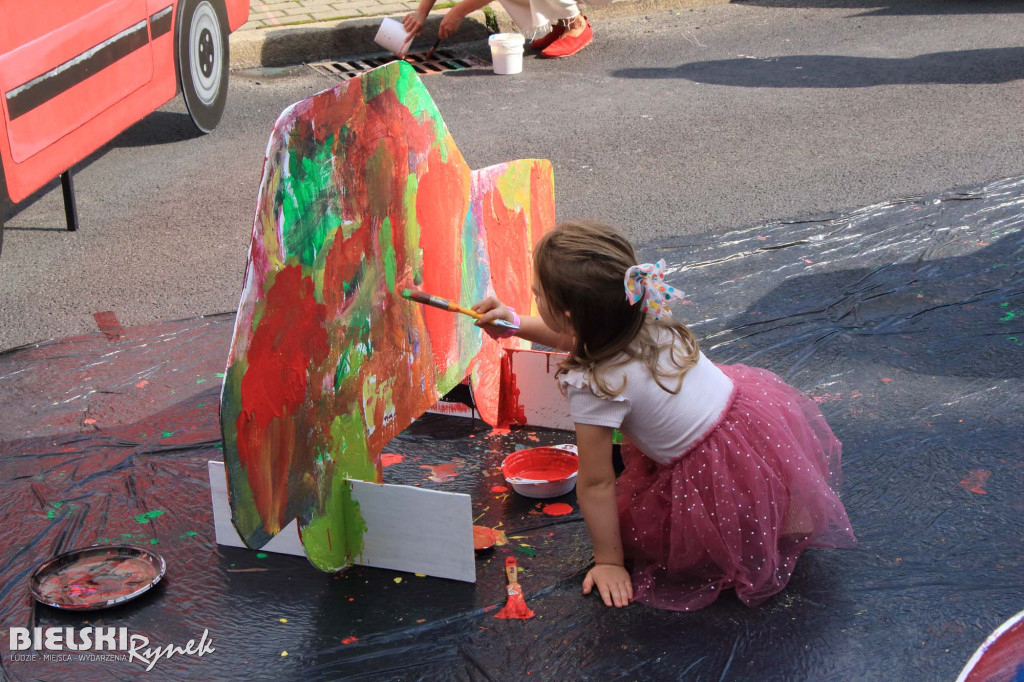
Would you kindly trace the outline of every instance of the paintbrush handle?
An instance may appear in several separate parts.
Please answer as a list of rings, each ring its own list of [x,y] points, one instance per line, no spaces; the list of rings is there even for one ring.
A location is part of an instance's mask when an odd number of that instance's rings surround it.
[[[417,302],[451,312],[456,312],[467,315],[475,319],[480,319],[484,315],[469,308],[461,306],[441,297],[418,291],[404,290],[403,296]],[[495,320],[488,324],[492,326],[507,329],[518,330],[518,326],[505,320]]]
[[[424,59],[429,60],[438,46],[441,40],[439,36],[432,46],[427,52]]]
[[[512,557],[506,557],[506,565],[505,569],[507,578],[509,585],[518,585],[517,575],[518,571],[517,561]]]

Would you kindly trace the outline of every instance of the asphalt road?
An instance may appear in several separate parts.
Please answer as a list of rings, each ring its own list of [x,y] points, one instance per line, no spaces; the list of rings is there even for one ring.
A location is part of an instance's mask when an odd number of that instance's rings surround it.
[[[596,27],[596,43],[571,60],[545,61],[527,57],[522,75],[501,78],[484,69],[426,77],[426,83],[467,160],[475,169],[515,158],[546,157],[554,161],[558,219],[585,217],[618,224],[638,242],[681,233],[726,230],[768,220],[794,218],[1024,174],[1024,2],[905,2],[876,5],[858,0],[759,0],[601,22]],[[59,187],[21,205],[7,220],[0,263],[0,349],[96,330],[93,312],[113,311],[125,326],[226,311],[237,308],[266,140],[275,117],[288,104],[334,83],[303,66],[273,74],[234,74],[224,122],[211,136],[193,135],[180,98],[133,127],[77,168],[76,182],[82,227],[78,233],[65,233]]]

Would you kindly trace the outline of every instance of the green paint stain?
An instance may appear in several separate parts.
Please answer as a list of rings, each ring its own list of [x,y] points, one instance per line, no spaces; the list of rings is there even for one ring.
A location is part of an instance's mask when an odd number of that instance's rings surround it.
[[[329,233],[341,226],[341,203],[337,185],[334,181],[334,137],[332,134],[309,155],[302,145],[294,145],[288,149],[287,173],[282,175],[276,194],[276,201],[281,207],[286,260],[297,256],[300,263],[307,267],[313,267]]]
[[[516,551],[528,556],[532,557],[536,556],[536,551],[529,547],[517,546],[519,547],[515,547]]]
[[[133,537],[131,533],[123,533],[122,536],[124,538],[129,538]]]
[[[1006,322],[1014,320],[1021,311],[1013,310],[1015,311],[1008,311],[1004,317],[1000,318],[999,322]]]
[[[193,531],[188,531],[179,536],[181,538],[193,538],[197,536],[197,532]]]
[[[378,233],[379,244],[384,263],[384,270],[386,286],[388,292],[394,292],[396,284],[396,270],[397,270],[395,249],[392,240],[392,230],[390,218],[385,218]]]
[[[395,62],[398,68],[388,68],[378,69],[365,73],[361,78],[364,96],[367,103],[387,90],[394,88],[396,98],[418,119],[429,118],[434,122],[436,139],[441,140],[442,160],[447,161],[447,146],[444,142],[448,132],[440,113],[415,71],[407,62]]]
[[[347,346],[341,354],[335,371],[334,386],[336,392],[340,389],[342,385],[348,378],[358,372],[366,357],[361,348],[364,344],[353,342]]]
[[[1004,302],[1000,304],[1000,307],[1008,307],[1009,305],[1009,303],[1008,302]]]
[[[154,519],[166,513],[162,510],[153,510],[134,516],[135,521],[140,524],[147,524],[153,519]]]
[[[204,403],[198,403],[197,407],[200,408],[204,407]]]
[[[155,545],[159,543],[159,540],[155,538],[151,539],[150,538],[149,542],[151,545]]]
[[[217,445],[218,449],[225,449],[225,468],[231,493],[231,505],[234,524],[240,535],[252,544],[260,545],[265,537],[262,520],[259,515],[247,475],[237,455],[237,423],[241,410],[241,382],[248,365],[243,358],[229,366],[224,384],[224,390],[221,407],[221,420],[223,443]],[[236,453],[233,458],[226,453]]]
[[[362,553],[366,525],[345,478],[376,481],[376,469],[369,461],[366,433],[358,403],[353,402],[345,413],[335,417],[331,424],[328,449],[331,461],[325,462],[322,477],[330,482],[330,492],[326,499],[314,513],[314,518],[301,530],[302,541],[311,562],[321,570],[337,571]]]
[[[416,197],[418,189],[418,178],[414,172],[408,175],[402,201],[405,212],[405,229],[404,233],[406,261],[408,269],[412,272],[414,285],[418,286],[422,284],[423,257],[420,245],[421,229],[417,221],[416,204]]]
[[[329,446],[330,454],[337,463],[341,477],[370,481],[376,481],[376,469],[369,460],[366,430],[362,422],[359,403],[351,403],[347,413],[336,416],[331,424],[330,431],[331,442]]]
[[[161,434],[161,438],[168,438],[174,435],[174,431],[163,431]]]
[[[316,259],[312,267],[311,277],[314,284],[314,298],[319,303],[324,303],[323,290],[324,277],[326,270],[326,260],[333,246],[338,233],[338,228],[336,227],[326,232],[322,245],[317,254]]]
[[[225,378],[225,373],[217,373],[214,375],[218,378]]]
[[[195,383],[198,384],[204,383],[206,380],[201,378],[199,379],[197,379]]]
[[[264,559],[268,557],[267,553],[260,552],[256,555],[258,559]]]
[[[51,508],[47,511],[46,516],[47,519],[51,519],[55,518],[59,510],[66,504],[62,501],[51,503]],[[73,504],[72,506],[68,508],[73,508]]]
[[[623,437],[622,432],[617,429],[613,429],[612,438],[613,436],[613,443],[617,444],[621,444],[623,441]]]
[[[529,206],[530,200],[531,174],[533,167],[533,161],[516,161],[509,164],[505,173],[499,176],[496,185],[504,203],[511,209],[522,209]]]

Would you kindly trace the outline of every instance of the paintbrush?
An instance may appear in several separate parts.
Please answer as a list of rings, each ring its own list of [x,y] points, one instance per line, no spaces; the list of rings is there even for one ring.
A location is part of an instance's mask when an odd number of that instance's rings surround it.
[[[473,310],[453,303],[446,299],[428,294],[419,290],[404,288],[402,291],[402,296],[407,299],[444,310],[461,313],[467,315],[476,319],[480,319],[483,315]],[[518,330],[518,326],[505,320],[495,320],[488,324],[496,327],[507,329]]]
[[[494,617],[501,618],[526,619],[534,617],[535,613],[527,606],[517,579],[518,566],[515,557],[510,556],[506,558],[506,574],[508,582],[507,591],[508,597],[505,607],[498,612]]]
[[[436,40],[432,47],[426,52],[424,59],[429,60],[438,46],[441,40],[440,35]]]

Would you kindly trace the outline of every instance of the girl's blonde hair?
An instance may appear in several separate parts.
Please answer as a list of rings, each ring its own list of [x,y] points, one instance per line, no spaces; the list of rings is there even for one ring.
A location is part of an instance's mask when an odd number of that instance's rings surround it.
[[[572,369],[584,370],[601,393],[609,397],[617,396],[626,386],[610,387],[599,370],[637,358],[649,368],[654,379],[662,389],[676,395],[681,388],[683,375],[698,361],[698,342],[686,326],[667,317],[657,320],[647,317],[643,300],[632,306],[626,298],[624,284],[625,270],[638,263],[631,243],[614,229],[601,224],[583,221],[563,223],[541,238],[534,250],[534,264],[542,292],[553,315],[560,318],[567,310],[577,343],[569,358],[560,364],[556,377]],[[665,346],[671,346],[670,359],[674,369],[667,369],[658,362]],[[658,343],[662,328],[672,333],[667,342]],[[674,380],[675,388],[670,388],[662,380]]]

